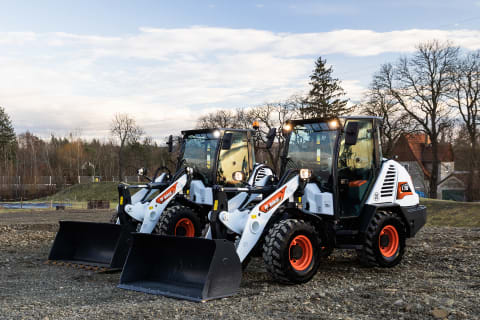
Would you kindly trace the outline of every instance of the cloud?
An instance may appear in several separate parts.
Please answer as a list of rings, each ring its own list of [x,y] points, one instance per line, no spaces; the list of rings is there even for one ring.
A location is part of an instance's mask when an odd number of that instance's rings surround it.
[[[61,32],[49,33],[16,32],[0,33],[0,104],[6,108],[19,132],[29,129],[46,137],[51,132],[65,134],[80,127],[85,137],[106,136],[112,116],[117,112],[127,112],[135,115],[148,134],[156,138],[194,126],[196,118],[205,110],[257,105],[264,102],[285,99],[291,95],[307,89],[309,75],[318,56],[332,55],[360,57],[374,56],[386,53],[411,53],[420,41],[434,39],[453,40],[455,44],[471,50],[480,48],[480,30],[421,30],[417,29],[385,32],[366,30],[338,30],[314,33],[277,33],[263,30],[219,28],[195,26],[188,28],[167,29],[143,27],[136,33],[114,37],[74,34]],[[365,86],[357,79],[343,78],[343,85],[352,100],[359,100]]]

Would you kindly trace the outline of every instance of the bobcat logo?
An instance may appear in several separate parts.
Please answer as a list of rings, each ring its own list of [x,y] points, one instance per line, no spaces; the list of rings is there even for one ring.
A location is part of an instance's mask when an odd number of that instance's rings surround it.
[[[265,213],[266,213],[277,204],[283,200],[285,194],[286,186],[274,195],[266,202],[260,206],[259,210]]]
[[[402,199],[406,196],[411,195],[413,195],[413,193],[408,183],[409,182],[400,182],[398,183],[397,194],[397,199]]]
[[[157,203],[161,204],[163,203],[175,194],[176,189],[178,182],[177,182],[161,194],[156,200]]]

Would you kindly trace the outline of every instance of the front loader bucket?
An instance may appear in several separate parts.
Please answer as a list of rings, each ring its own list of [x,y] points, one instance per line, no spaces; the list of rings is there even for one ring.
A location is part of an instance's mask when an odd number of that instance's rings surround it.
[[[128,245],[127,241],[130,234],[120,225],[108,223],[79,222],[71,221],[60,221],[60,227],[55,239],[48,258],[51,261],[61,261],[59,262],[115,269],[122,269],[128,250]]]
[[[190,300],[199,302],[229,296],[235,294],[240,285],[242,273],[241,264],[233,243],[223,239],[215,240],[196,238],[165,236],[135,233],[133,237],[133,241],[120,280],[119,287],[132,290]]]

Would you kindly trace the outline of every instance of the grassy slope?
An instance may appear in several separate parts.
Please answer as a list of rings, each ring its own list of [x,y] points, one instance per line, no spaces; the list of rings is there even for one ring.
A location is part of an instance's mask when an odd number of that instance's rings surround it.
[[[421,199],[421,203],[427,207],[428,218],[427,223],[431,225],[465,227],[480,227],[480,203],[471,203],[450,201],[427,199]]]
[[[56,201],[64,201],[68,200],[73,201],[101,200],[118,201],[118,194],[117,187],[118,183],[112,182],[98,182],[100,183],[78,184],[69,187],[53,195],[46,198],[45,199],[49,201],[51,200]]]

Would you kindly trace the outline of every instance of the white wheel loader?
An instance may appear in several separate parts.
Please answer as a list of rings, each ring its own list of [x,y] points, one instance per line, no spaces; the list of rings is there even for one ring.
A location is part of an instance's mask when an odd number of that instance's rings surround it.
[[[255,252],[261,250],[267,271],[279,282],[296,284],[307,282],[317,273],[321,260],[334,249],[356,249],[360,259],[364,264],[385,267],[392,267],[399,263],[404,253],[406,238],[413,237],[426,221],[426,208],[420,204],[410,176],[403,166],[396,162],[382,157],[380,134],[381,118],[363,116],[334,119],[313,119],[288,122],[282,130],[287,142],[283,156],[281,179],[273,186],[256,187],[246,184],[241,187],[215,186],[214,207],[209,216],[210,227],[205,239],[136,234],[122,273],[119,287],[144,292],[201,301],[232,295],[237,291],[241,281],[242,267]],[[231,193],[265,194],[261,202],[231,207],[227,195]],[[242,180],[242,173],[235,174],[236,179]]]
[[[115,223],[102,223],[67,221],[60,221],[60,227],[48,258],[53,264],[69,264],[108,269],[122,269],[128,250],[131,232],[152,233],[190,237],[200,236],[208,220],[206,215],[212,210],[213,200],[213,185],[235,186],[238,182],[232,179],[232,172],[240,172],[249,179],[247,184],[251,186],[264,186],[272,182],[273,172],[268,166],[255,163],[254,140],[259,133],[253,130],[227,129],[201,129],[195,130],[183,131],[182,147],[178,161],[177,170],[173,175],[165,168],[159,168],[148,184],[130,185],[122,183],[118,186],[119,202],[117,213],[113,219]],[[239,192],[228,200],[229,207],[235,208],[258,200],[259,194],[243,192]],[[171,135],[168,144],[171,152],[173,143]],[[130,195],[130,190],[141,188],[134,195]],[[143,168],[138,173],[144,177],[147,172]],[[167,171],[156,177],[161,170]]]

